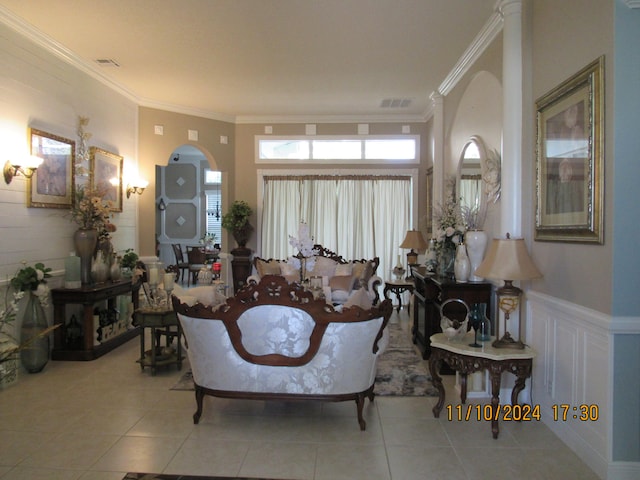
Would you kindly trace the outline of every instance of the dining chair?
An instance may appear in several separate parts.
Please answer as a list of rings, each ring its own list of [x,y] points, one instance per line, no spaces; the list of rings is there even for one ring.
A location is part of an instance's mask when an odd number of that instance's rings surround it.
[[[181,245],[179,244],[172,244],[172,246],[176,261],[176,265],[179,270],[178,282],[182,282],[183,276],[183,272],[189,270],[189,263],[185,260]]]

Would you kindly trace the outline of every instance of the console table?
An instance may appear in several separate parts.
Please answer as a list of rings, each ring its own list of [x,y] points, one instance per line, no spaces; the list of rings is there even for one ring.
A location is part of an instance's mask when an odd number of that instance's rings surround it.
[[[443,361],[461,374],[461,403],[466,404],[466,382],[468,374],[478,371],[488,370],[490,374],[492,395],[491,404],[491,430],[494,439],[498,437],[499,431],[498,421],[501,417],[505,420],[514,420],[523,419],[521,415],[507,415],[510,409],[506,408],[501,409],[499,396],[502,372],[511,372],[517,377],[511,395],[511,406],[516,405],[518,396],[525,386],[525,380],[531,376],[532,368],[532,361],[536,354],[534,350],[529,347],[522,349],[496,348],[491,346],[491,341],[483,342],[481,348],[470,347],[469,343],[473,343],[474,337],[470,332],[463,338],[450,341],[441,332],[430,337],[431,347],[431,354],[429,360],[429,368],[432,378],[433,385],[437,388],[439,395],[438,403],[432,409],[434,417],[438,418],[444,404],[445,392],[442,380],[438,373]],[[474,413],[473,406],[468,406],[468,412]]]
[[[424,359],[428,359],[431,351],[429,339],[433,334],[441,333],[440,322],[440,306],[446,300],[454,298],[461,299],[470,307],[475,303],[483,303],[487,304],[486,315],[490,318],[491,293],[492,285],[488,282],[472,282],[458,283],[454,279],[428,275],[424,267],[412,267],[414,282],[414,310],[412,332],[413,341],[421,350]],[[446,312],[448,317],[463,320],[465,312],[463,305],[452,304],[452,309]]]
[[[116,297],[131,293],[134,309],[138,309],[138,298],[140,283],[133,284],[130,279],[117,282],[107,282],[100,284],[83,286],[77,289],[55,288],[51,290],[54,317],[53,322],[62,326],[54,330],[54,347],[52,354],[52,360],[79,360],[86,361],[96,359],[138,335],[140,329],[134,328],[98,345],[94,345],[93,331],[94,327],[94,307],[97,302],[107,301],[108,308],[115,308]],[[80,322],[82,333],[80,348],[75,348],[67,342],[66,307],[71,304],[78,304],[82,305],[83,314]]]

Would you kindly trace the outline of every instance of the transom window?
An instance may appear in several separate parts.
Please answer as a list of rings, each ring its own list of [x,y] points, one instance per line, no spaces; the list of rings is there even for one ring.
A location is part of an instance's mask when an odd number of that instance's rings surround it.
[[[403,135],[401,136],[349,136],[345,137],[323,136],[278,137],[268,136],[256,136],[256,163],[285,163],[294,162],[317,163],[339,163],[343,161],[347,163],[419,163],[419,137],[415,135]]]

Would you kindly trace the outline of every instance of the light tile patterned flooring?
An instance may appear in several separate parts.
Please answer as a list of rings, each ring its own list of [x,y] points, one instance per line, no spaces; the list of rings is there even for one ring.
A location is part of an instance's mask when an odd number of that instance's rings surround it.
[[[542,423],[501,424],[500,438],[492,440],[488,423],[447,421],[444,410],[439,420],[431,414],[434,398],[380,397],[365,406],[367,431],[359,431],[354,403],[291,403],[233,400],[206,398],[204,413],[199,425],[191,423],[195,406],[193,392],[169,390],[182,374],[174,366],[159,370],[155,378],[135,362],[140,352],[137,338],[93,362],[50,362],[42,373],[21,376],[19,383],[0,392],[0,479],[120,480],[127,471],[182,474],[261,477],[284,479],[335,480],[345,479],[392,480],[425,479],[469,480],[482,479],[597,479],[596,475]],[[399,318],[403,327],[408,328],[404,310]],[[457,402],[452,393],[446,401]]]

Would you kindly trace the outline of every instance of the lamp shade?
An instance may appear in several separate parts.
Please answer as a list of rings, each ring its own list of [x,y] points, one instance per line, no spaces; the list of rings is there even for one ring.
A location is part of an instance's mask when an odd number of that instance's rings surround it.
[[[530,257],[527,251],[524,239],[520,238],[509,238],[508,235],[506,239],[494,239],[483,261],[474,272],[477,276],[491,279],[504,280],[526,280],[541,277],[542,275],[536,267]]]
[[[425,250],[427,247],[427,243],[424,238],[421,232],[416,230],[408,230],[403,241],[400,245],[400,248],[410,249],[414,249],[418,251]]]

